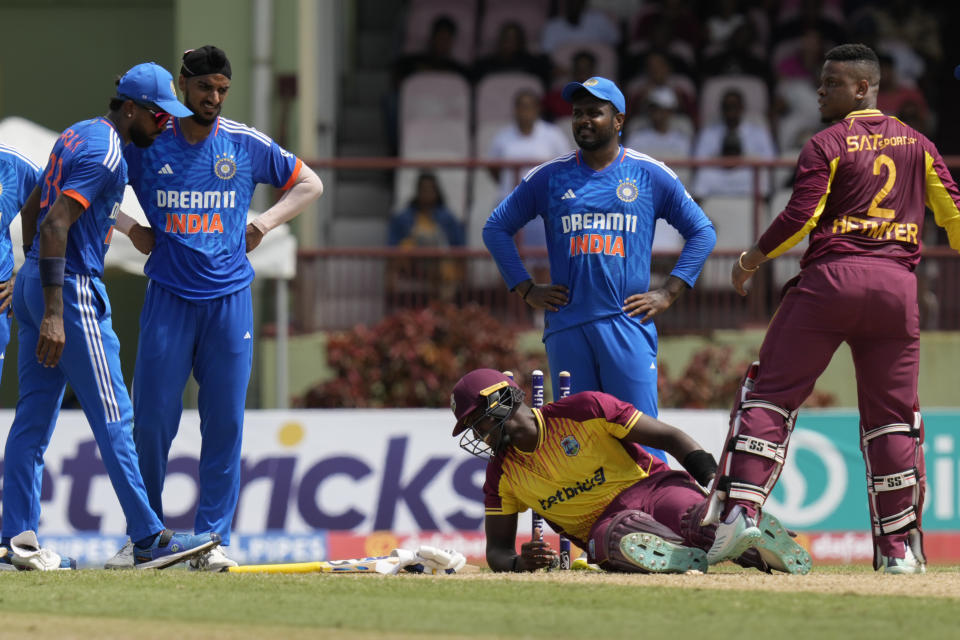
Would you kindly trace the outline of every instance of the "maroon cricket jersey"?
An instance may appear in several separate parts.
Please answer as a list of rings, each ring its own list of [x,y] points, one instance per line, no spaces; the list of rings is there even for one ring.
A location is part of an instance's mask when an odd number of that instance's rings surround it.
[[[622,441],[642,414],[632,405],[605,393],[588,391],[575,394],[533,410],[538,425],[538,442],[533,452],[524,452],[512,446],[489,461],[484,486],[486,515],[510,515],[531,508],[545,518],[555,530],[568,533],[575,541],[585,541],[593,524],[615,497],[627,488],[657,472],[670,470],[666,464],[646,451],[638,444]]]
[[[874,109],[853,111],[843,119],[813,136],[804,146],[798,159],[795,185],[790,202],[759,239],[758,247],[769,259],[779,256],[810,234],[809,246],[801,261],[801,268],[827,254],[865,255],[890,258],[913,270],[920,258],[920,242],[925,211],[924,204],[934,212],[936,223],[946,230],[951,248],[960,251],[960,194],[937,149],[926,137],[897,119]]]

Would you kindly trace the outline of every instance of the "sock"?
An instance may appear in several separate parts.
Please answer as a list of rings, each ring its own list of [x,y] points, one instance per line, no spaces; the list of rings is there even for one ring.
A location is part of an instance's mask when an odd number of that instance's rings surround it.
[[[151,546],[161,532],[157,533],[147,537],[140,540],[134,541],[135,546],[142,548],[147,548]]]

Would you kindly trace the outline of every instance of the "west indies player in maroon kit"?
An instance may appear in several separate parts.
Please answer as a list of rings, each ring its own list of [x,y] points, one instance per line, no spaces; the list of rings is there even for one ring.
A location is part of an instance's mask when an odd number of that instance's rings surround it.
[[[866,463],[874,548],[874,568],[890,573],[920,573],[924,571],[921,523],[924,489],[923,428],[917,397],[919,334],[916,269],[926,205],[933,211],[936,223],[946,230],[951,248],[960,251],[960,195],[935,146],[918,131],[875,109],[880,73],[876,54],[866,45],[848,44],[833,48],[826,55],[818,91],[822,121],[835,123],[809,139],[799,157],[793,194],[786,208],[732,269],[732,284],[742,296],[745,284],[762,263],[780,255],[810,234],[809,246],[801,261],[801,274],[790,283],[765,336],[758,359],[746,376],[735,410],[706,520],[721,523],[708,557],[712,561],[737,554],[757,536],[753,525],[781,470],[796,413],[842,341],[850,346],[857,378],[861,442]]]

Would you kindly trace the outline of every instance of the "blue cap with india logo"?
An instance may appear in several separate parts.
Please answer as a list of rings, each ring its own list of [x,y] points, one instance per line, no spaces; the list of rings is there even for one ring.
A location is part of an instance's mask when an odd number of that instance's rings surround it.
[[[562,92],[562,98],[568,102],[572,102],[574,94],[581,89],[585,90],[597,98],[611,102],[616,109],[618,113],[625,113],[625,99],[623,94],[613,81],[602,77],[596,76],[588,79],[583,82],[571,82],[566,85]]]
[[[187,117],[193,115],[190,110],[178,101],[171,74],[164,68],[152,62],[138,64],[133,67],[122,76],[117,86],[117,96],[135,101],[153,104],[169,114],[179,117]]]

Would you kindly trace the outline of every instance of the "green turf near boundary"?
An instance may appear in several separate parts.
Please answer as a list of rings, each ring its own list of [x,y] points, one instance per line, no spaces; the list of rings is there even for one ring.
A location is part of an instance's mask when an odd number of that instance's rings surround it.
[[[897,637],[916,639],[957,637],[957,599],[870,595],[724,590],[646,586],[642,578],[628,585],[602,583],[599,576],[586,575],[582,580],[517,580],[510,577],[477,579],[411,576],[254,575],[202,574],[173,570],[162,572],[112,572],[0,573],[0,609],[34,639],[75,637],[112,638],[192,637],[269,638],[304,637],[312,629],[321,638],[328,629],[337,637],[468,637],[640,639],[656,632],[677,638],[744,639],[752,637],[843,639]],[[26,637],[26,633],[9,635],[14,629],[0,621],[0,637]],[[863,573],[863,568],[845,568],[852,573]],[[906,580],[923,580],[924,576],[905,576]],[[786,580],[804,580],[803,576],[781,577]]]

